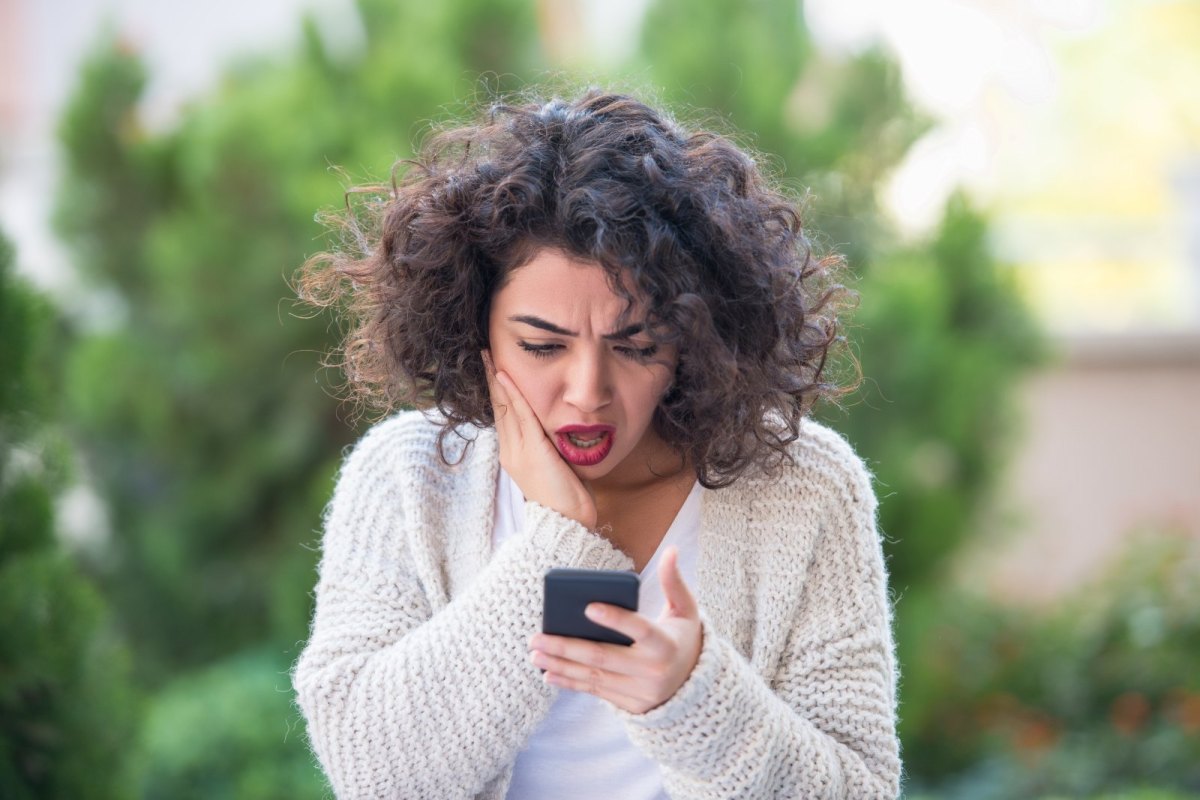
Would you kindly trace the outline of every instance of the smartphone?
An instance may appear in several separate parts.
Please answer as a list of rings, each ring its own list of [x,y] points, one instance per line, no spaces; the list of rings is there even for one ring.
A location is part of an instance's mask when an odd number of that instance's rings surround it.
[[[627,645],[634,643],[630,638],[612,629],[596,624],[585,616],[584,610],[591,602],[601,602],[636,611],[638,606],[639,578],[637,574],[629,571],[553,568],[545,574],[543,633]]]

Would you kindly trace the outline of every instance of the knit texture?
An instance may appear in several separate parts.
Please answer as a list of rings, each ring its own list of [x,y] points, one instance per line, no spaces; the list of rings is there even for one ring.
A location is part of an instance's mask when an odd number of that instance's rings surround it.
[[[326,513],[314,617],[308,642],[293,668],[292,678],[311,746],[338,798],[504,798],[516,755],[547,712],[556,693],[528,660],[527,639],[540,628],[543,574],[551,567],[630,569],[630,559],[584,526],[534,502],[526,502],[524,528],[493,553],[491,541],[498,462],[495,431],[470,429],[472,447],[450,437],[452,466],[443,465],[436,450],[437,427],[418,412],[403,412],[371,428],[346,458]],[[642,715],[615,710],[635,744],[661,765],[667,794],[674,798],[896,798],[901,772],[895,725],[897,675],[883,555],[875,523],[876,503],[867,471],[841,436],[807,419],[790,451],[795,461],[773,477],[755,476],[703,495],[697,586],[691,587],[702,609],[703,645],[695,670],[670,700]]]

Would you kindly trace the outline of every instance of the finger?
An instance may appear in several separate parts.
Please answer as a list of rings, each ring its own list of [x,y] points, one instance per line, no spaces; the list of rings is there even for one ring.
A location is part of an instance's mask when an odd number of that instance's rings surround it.
[[[612,683],[611,676],[588,677],[582,678],[569,676],[559,672],[548,670],[543,677],[546,683],[561,688],[592,695],[628,711],[636,711],[647,707],[647,699],[622,691],[625,685]]]
[[[659,566],[659,578],[667,603],[666,614],[687,619],[699,619],[698,607],[680,572],[678,565],[678,548],[671,545],[663,554],[663,558]]]
[[[489,397],[492,403],[496,418],[499,419],[501,411],[503,407],[501,397],[504,391],[503,387],[497,384],[495,366],[489,350],[485,349],[481,351],[481,355],[485,369],[485,375],[489,392]]]
[[[512,408],[516,420],[523,435],[533,435],[541,432],[541,424],[517,386],[506,372],[498,371],[496,375],[498,381],[502,384],[506,398]]]
[[[633,656],[631,647],[604,642],[599,642],[578,638],[542,634],[536,637],[532,644],[531,658],[539,656],[568,662],[601,671],[630,675],[638,672],[636,660]]]
[[[512,406],[507,389],[497,378],[497,371],[489,349],[481,351],[483,358],[496,429],[502,443],[502,451],[512,452],[520,443],[520,424],[515,415],[508,412]]]
[[[628,694],[636,689],[636,684],[633,678],[621,672],[607,670],[561,657],[550,655],[540,651],[534,651],[529,658],[532,664],[550,675],[570,680],[587,686],[590,694],[600,691],[613,691]]]
[[[596,602],[592,602],[585,609],[585,614],[589,619],[598,624],[623,634],[631,639],[636,643],[643,644],[652,639],[657,630],[651,621],[641,614],[618,606]]]
[[[490,350],[486,348],[480,351],[481,358],[484,366],[486,378],[490,389],[495,384],[495,366],[491,356]]]
[[[585,692],[599,696],[606,694],[622,694],[634,699],[637,688],[636,681],[629,676],[597,668],[535,650],[529,659],[534,665],[546,673],[544,677],[548,684],[565,687],[578,692]]]

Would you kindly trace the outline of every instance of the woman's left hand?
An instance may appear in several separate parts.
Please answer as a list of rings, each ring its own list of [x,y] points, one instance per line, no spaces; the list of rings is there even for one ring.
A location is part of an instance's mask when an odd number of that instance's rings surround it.
[[[678,549],[671,547],[664,553],[659,568],[659,576],[666,600],[664,611],[654,622],[635,612],[612,605],[591,603],[586,612],[592,621],[624,634],[634,641],[628,646],[539,633],[530,639],[531,661],[545,671],[544,680],[553,685],[597,696],[628,712],[638,714],[651,710],[671,698],[686,681],[698,661],[702,642],[702,628],[698,607],[678,570]]]

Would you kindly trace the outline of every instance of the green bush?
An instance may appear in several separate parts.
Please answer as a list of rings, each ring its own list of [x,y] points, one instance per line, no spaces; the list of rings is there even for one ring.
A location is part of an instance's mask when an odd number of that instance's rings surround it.
[[[1135,541],[1114,571],[1047,614],[1007,609],[949,590],[923,608],[917,609],[919,634],[912,650],[920,655],[904,686],[902,713],[910,717],[905,759],[914,787],[935,787],[939,797],[978,800],[994,797],[1086,796],[1120,787],[1156,786],[1176,791],[1200,791],[1200,632],[1200,546],[1181,536],[1146,537]]]
[[[168,684],[153,697],[135,754],[140,784],[136,795],[144,800],[321,800],[327,788],[322,774],[309,757],[304,741],[303,721],[293,705],[287,658],[271,648],[244,652],[207,668],[194,671]]]
[[[54,533],[53,499],[67,478],[66,448],[48,424],[53,413],[51,371],[40,369],[49,350],[51,313],[47,304],[12,273],[13,255],[7,240],[0,236],[0,423],[0,781],[0,796],[8,800],[128,797],[123,768],[126,744],[136,723],[137,707],[129,676],[130,659],[109,618],[107,604],[57,542]]]
[[[845,413],[828,416],[857,446],[875,472],[880,498],[880,526],[887,538],[888,566],[893,590],[907,601],[927,587],[939,584],[943,565],[975,528],[982,499],[988,498],[1017,428],[1014,385],[1042,356],[1040,333],[1018,294],[1011,275],[990,255],[987,222],[961,194],[949,201],[941,224],[931,241],[888,252],[858,285],[862,299],[849,334],[860,354],[865,383]]]

